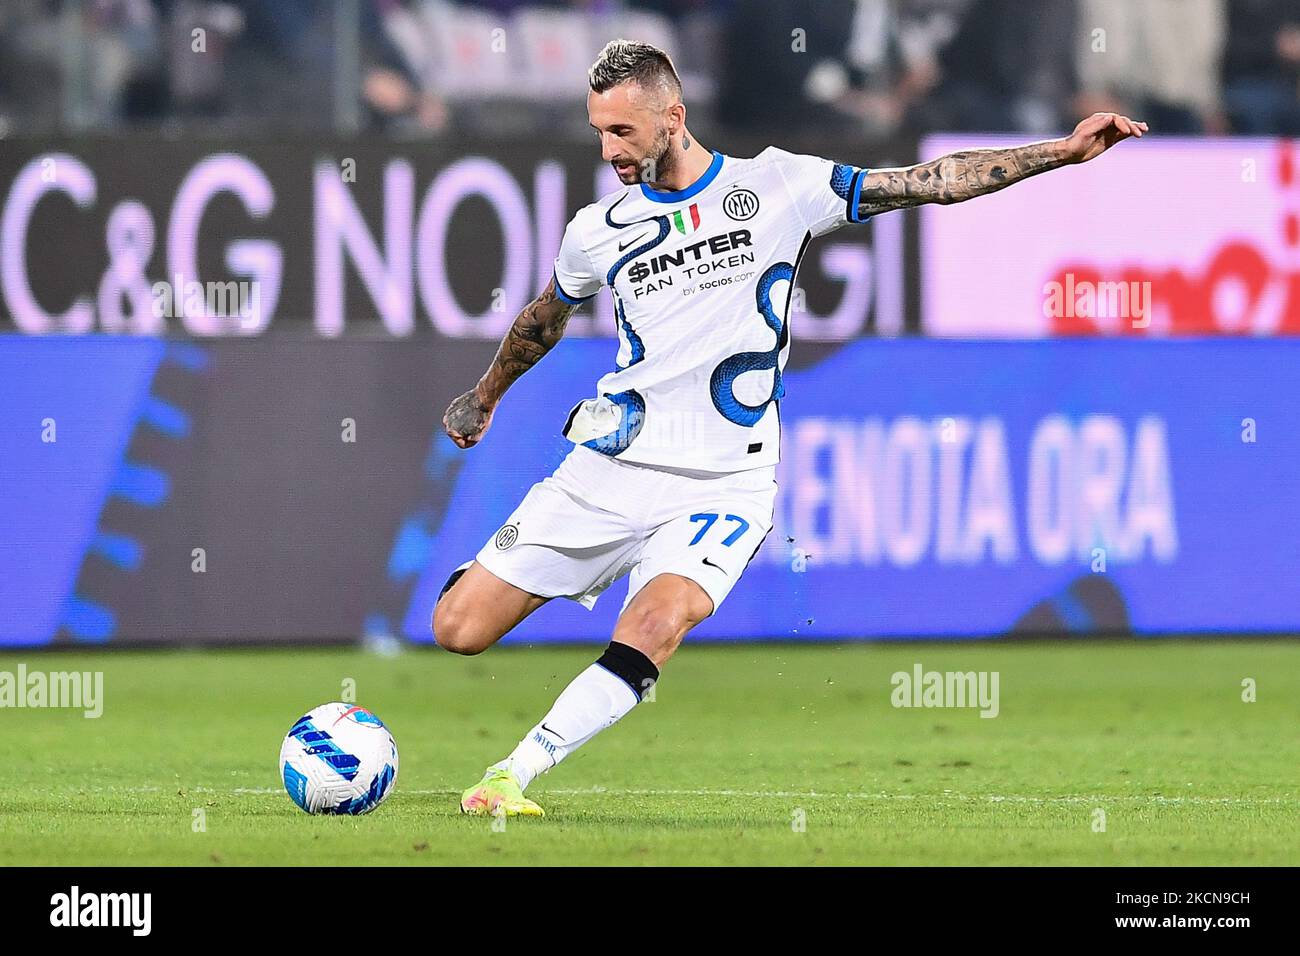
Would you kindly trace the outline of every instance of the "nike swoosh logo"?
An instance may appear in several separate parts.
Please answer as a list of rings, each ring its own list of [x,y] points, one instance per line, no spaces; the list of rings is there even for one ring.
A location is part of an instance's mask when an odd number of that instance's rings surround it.
[[[642,241],[646,238],[644,235],[626,243],[620,243],[618,247],[618,252],[623,252],[629,247],[637,243]]]
[[[541,725],[541,729],[546,731],[551,734],[557,738],[561,741],[565,741],[565,738],[560,735],[546,726],[544,722]]]
[[[710,561],[707,557],[703,558],[703,564],[714,567],[720,570],[723,570],[724,574],[728,573],[725,569],[715,563]]]

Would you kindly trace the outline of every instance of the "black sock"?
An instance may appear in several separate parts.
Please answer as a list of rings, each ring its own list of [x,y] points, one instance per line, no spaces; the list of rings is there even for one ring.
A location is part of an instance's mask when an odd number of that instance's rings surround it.
[[[626,644],[611,641],[601,658],[596,662],[627,683],[640,700],[642,696],[657,680],[661,672],[648,657],[638,649]]]

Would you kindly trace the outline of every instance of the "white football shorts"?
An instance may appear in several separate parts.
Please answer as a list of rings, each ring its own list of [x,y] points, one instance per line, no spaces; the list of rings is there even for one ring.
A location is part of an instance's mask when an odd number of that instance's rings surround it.
[[[540,597],[566,597],[590,609],[609,586],[630,572],[625,608],[642,587],[660,573],[673,573],[696,581],[712,599],[715,613],[772,528],[776,495],[775,466],[706,477],[621,462],[581,445],[575,445],[553,474],[533,485],[514,512],[477,554],[475,559],[496,577]]]

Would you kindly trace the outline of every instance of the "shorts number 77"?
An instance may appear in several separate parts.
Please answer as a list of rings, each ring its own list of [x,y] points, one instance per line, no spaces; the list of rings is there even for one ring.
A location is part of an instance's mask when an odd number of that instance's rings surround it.
[[[715,523],[719,517],[718,513],[698,513],[690,516],[690,522],[703,521],[703,525],[690,543],[690,547],[697,544]],[[749,529],[750,523],[742,517],[734,514],[727,514],[724,520],[738,523],[738,527],[729,534],[723,541],[723,545],[729,547]]]

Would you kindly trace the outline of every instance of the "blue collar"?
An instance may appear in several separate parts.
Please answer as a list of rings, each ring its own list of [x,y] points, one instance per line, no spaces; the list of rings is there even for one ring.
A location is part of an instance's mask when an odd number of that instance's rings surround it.
[[[661,203],[677,203],[688,199],[694,196],[711,184],[722,168],[724,157],[719,151],[712,150],[713,159],[710,165],[702,175],[692,184],[684,189],[677,191],[661,191],[652,189],[647,183],[641,183],[642,194],[651,201]]]

